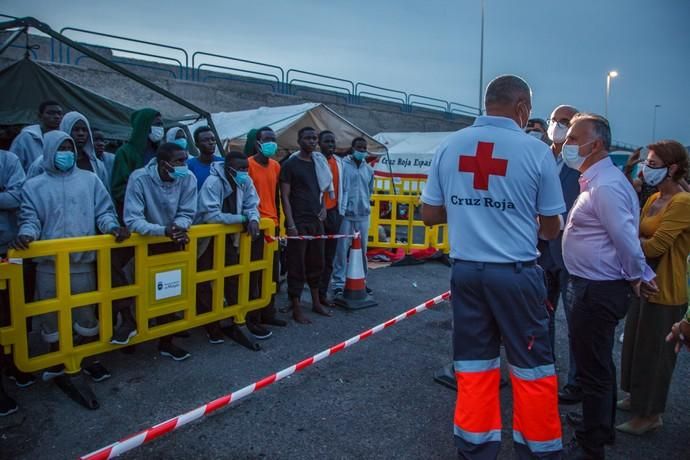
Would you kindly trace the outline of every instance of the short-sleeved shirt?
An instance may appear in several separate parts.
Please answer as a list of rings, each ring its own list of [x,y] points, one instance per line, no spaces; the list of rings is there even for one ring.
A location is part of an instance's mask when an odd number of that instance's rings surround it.
[[[259,204],[258,209],[261,217],[270,218],[278,225],[279,223],[278,211],[276,201],[276,193],[278,185],[281,168],[279,163],[272,159],[268,159],[268,163],[265,165],[260,164],[253,156],[249,158],[249,174],[253,182],[259,197]]]
[[[339,188],[339,172],[338,163],[334,155],[331,155],[331,157],[327,159],[333,178],[334,197],[332,199],[329,192],[325,192],[324,195],[325,205],[327,210],[333,209],[338,206]]]
[[[210,176],[210,172],[211,164],[219,161],[223,161],[222,157],[215,155],[213,157],[212,163],[206,164],[200,161],[198,157],[192,157],[188,158],[187,165],[189,169],[195,176],[197,180],[197,190],[200,190],[202,186],[206,179]]]
[[[321,191],[318,183],[314,161],[302,161],[298,156],[292,156],[282,164],[279,181],[290,184],[290,202],[293,218],[295,222],[311,222],[318,217],[321,210]]]
[[[538,230],[537,215],[553,216],[566,212],[556,162],[551,151],[545,143],[523,132],[513,120],[503,117],[479,116],[472,125],[449,136],[439,148],[434,156],[422,197],[424,203],[434,206],[445,206],[452,258],[482,262],[504,263],[535,260],[539,255],[536,247]]]

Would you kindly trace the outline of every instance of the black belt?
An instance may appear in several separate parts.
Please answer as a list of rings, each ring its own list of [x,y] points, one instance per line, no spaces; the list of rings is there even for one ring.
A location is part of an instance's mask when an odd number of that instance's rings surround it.
[[[518,271],[525,267],[531,267],[537,264],[537,260],[501,263],[472,261],[457,259],[453,258],[453,262],[465,265],[470,265],[475,267],[479,269],[490,268],[504,268],[513,269]]]

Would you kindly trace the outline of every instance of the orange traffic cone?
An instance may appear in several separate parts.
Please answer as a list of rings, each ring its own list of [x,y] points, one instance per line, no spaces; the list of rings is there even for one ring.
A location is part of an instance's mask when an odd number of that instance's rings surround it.
[[[363,260],[361,242],[359,233],[357,233],[354,238],[349,254],[349,260],[347,268],[347,276],[343,295],[336,297],[333,301],[335,304],[344,308],[354,310],[377,306],[378,305],[371,295],[367,294],[366,289],[366,281],[363,264]]]

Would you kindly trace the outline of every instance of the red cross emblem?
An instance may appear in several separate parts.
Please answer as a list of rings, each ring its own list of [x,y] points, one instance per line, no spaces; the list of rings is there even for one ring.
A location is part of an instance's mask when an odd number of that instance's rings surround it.
[[[477,145],[476,156],[467,156],[461,155],[459,158],[459,172],[469,172],[474,173],[473,188],[480,190],[488,190],[489,180],[490,175],[506,176],[508,160],[492,158],[494,143],[484,142],[479,141]]]

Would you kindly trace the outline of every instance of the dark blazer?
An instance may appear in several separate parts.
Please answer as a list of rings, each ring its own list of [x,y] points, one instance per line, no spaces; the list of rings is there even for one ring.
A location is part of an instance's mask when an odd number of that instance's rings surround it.
[[[547,241],[539,240],[538,248],[541,253],[539,260],[539,264],[546,270],[561,269],[565,270],[562,254],[562,232],[556,239]],[[580,191],[579,180],[580,175],[579,171],[570,168],[564,164],[559,175],[565,203],[566,210],[563,216],[564,222],[567,222],[567,217]]]

